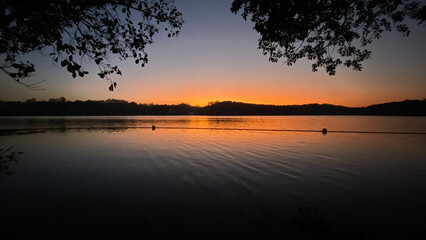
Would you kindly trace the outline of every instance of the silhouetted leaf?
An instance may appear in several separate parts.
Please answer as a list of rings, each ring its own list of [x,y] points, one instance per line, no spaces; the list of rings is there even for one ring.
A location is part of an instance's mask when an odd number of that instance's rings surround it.
[[[68,65],[68,60],[64,60],[62,61],[61,62],[61,66],[63,67],[67,65]]]

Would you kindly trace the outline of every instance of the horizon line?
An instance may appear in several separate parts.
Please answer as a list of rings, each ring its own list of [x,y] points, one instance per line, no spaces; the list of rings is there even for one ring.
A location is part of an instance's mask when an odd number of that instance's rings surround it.
[[[216,103],[229,102],[246,104],[270,106],[292,106],[315,105],[329,105],[345,107],[352,108],[362,108],[382,104],[399,102],[410,101],[426,101],[426,98],[420,99],[412,99],[396,100],[385,102],[374,103],[369,105],[361,106],[348,106],[340,104],[326,103],[313,102],[309,103],[297,104],[281,104],[261,103],[257,103],[247,102],[232,100],[220,100],[210,101],[206,104],[202,106],[197,104],[193,105],[185,102],[171,104],[169,103],[165,103],[143,102],[138,102],[121,99],[112,98],[96,100],[95,99],[91,99],[79,100],[81,99],[71,100],[67,99],[64,97],[59,97],[57,98],[53,98],[37,100],[36,98],[32,98],[25,100],[15,100],[17,101],[9,100],[4,100],[0,99],[0,102],[21,102],[23,103],[29,101],[43,102],[47,102],[51,100],[57,100],[63,98],[66,102],[89,101],[107,101],[109,100],[124,101],[128,103],[134,103],[144,105],[180,105],[184,104],[193,107],[206,107]]]

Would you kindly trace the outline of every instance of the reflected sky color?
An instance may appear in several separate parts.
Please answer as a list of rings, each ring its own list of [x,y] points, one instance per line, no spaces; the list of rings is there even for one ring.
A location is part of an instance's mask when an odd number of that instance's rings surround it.
[[[223,116],[219,117],[211,116],[106,116],[88,117],[72,116],[70,117],[0,117],[0,122],[1,130],[13,131],[16,130],[40,130],[44,131],[57,130],[63,131],[75,129],[96,130],[104,130],[109,129],[113,131],[124,131],[128,129],[141,128],[147,128],[151,129],[152,125],[156,126],[158,131],[162,128],[181,128],[198,131],[199,128],[214,129],[229,129],[242,130],[246,129],[259,130],[303,130],[320,131],[326,127],[328,131],[377,132],[393,132],[426,133],[425,117],[373,116],[247,116],[243,117],[239,116]]]
[[[166,129],[125,129],[129,125],[142,125],[153,120],[164,125],[203,127],[207,126],[239,128],[253,124],[263,128],[282,126],[302,128],[308,125],[315,127],[316,123],[333,122],[339,127],[361,129],[383,126],[389,128],[409,130],[411,126],[424,127],[424,118],[391,118],[383,117],[355,118],[327,117],[326,122],[319,118],[283,118],[235,118],[196,117],[192,118],[161,118],[138,122],[141,118],[108,119],[124,129],[103,129],[96,121],[74,121],[80,118],[69,118],[69,124],[64,124],[55,117],[42,120],[14,121],[18,126],[35,128],[50,122],[50,130],[29,134],[0,136],[0,147],[13,146],[24,153],[12,170],[11,176],[0,173],[0,205],[0,211],[5,219],[5,236],[24,233],[26,231],[11,231],[10,227],[23,228],[32,234],[46,229],[55,230],[60,234],[76,234],[70,229],[87,229],[88,234],[125,236],[129,234],[164,234],[175,237],[184,234],[189,239],[245,239],[249,237],[264,239],[268,234],[279,239],[310,239],[290,223],[297,216],[297,208],[303,206],[316,206],[334,221],[333,229],[340,235],[354,234],[348,230],[338,228],[346,223],[356,227],[355,231],[369,239],[416,239],[424,234],[423,219],[426,212],[425,202],[426,166],[425,135],[365,134],[324,134],[319,133]],[[69,129],[78,125],[95,126],[100,128]],[[66,128],[54,129],[61,125]]]
[[[45,99],[63,96],[70,100],[105,99],[112,98],[143,103],[165,103],[170,104],[185,103],[202,106],[213,100],[228,100],[269,104],[288,104],[327,103],[351,106],[365,106],[370,104],[409,99],[424,99],[426,90],[426,44],[426,28],[413,23],[411,36],[407,39],[396,33],[386,33],[382,38],[371,45],[372,59],[365,61],[363,72],[355,72],[344,67],[338,68],[336,76],[329,77],[322,69],[315,73],[311,72],[310,62],[303,60],[297,62],[295,66],[289,67],[282,62],[270,63],[257,47],[258,34],[252,30],[253,24],[230,12],[231,0],[208,1],[204,0],[175,0],[177,7],[183,14],[185,22],[179,37],[168,39],[162,34],[157,35],[155,44],[148,47],[149,63],[144,69],[135,65],[131,59],[127,62],[118,62],[123,72],[123,76],[112,76],[118,83],[117,91],[109,93],[107,83],[96,75],[97,67],[91,63],[84,66],[92,73],[84,78],[73,79],[64,69],[54,65],[50,59],[35,53],[29,57],[36,65],[38,71],[31,81],[48,80],[45,84],[47,91],[31,91],[15,83],[1,72],[0,79],[0,100],[25,100],[30,98]],[[111,57],[113,64],[118,61]]]

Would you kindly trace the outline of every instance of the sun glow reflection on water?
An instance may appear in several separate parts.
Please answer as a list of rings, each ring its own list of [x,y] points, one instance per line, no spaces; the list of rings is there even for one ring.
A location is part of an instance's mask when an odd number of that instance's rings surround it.
[[[34,120],[22,119],[14,123],[9,118],[1,128],[12,129],[43,128],[43,132],[0,136],[1,147],[12,146],[24,153],[12,176],[0,175],[0,191],[6,198],[0,198],[0,210],[9,220],[9,226],[38,227],[52,225],[62,230],[69,230],[70,226],[90,231],[94,234],[121,234],[120,229],[126,228],[129,234],[136,232],[140,235],[180,236],[206,238],[289,237],[300,238],[324,233],[300,231],[300,226],[292,224],[292,219],[303,218],[298,211],[299,207],[316,207],[334,222],[326,236],[340,236],[348,233],[343,224],[354,226],[356,233],[371,238],[383,237],[394,239],[407,235],[413,237],[423,233],[421,220],[426,212],[425,202],[426,164],[426,135],[364,134],[285,132],[239,131],[192,129],[171,129],[127,128],[131,126],[182,126],[198,128],[289,128],[296,129],[309,127],[315,129],[330,123],[339,128],[350,126],[362,130],[370,130],[372,126],[401,131],[403,125],[410,130],[422,130],[424,118],[245,117],[197,117],[176,117],[135,117],[125,121],[119,118],[91,118],[86,121],[81,118],[38,118]],[[116,128],[102,128],[113,124]]]

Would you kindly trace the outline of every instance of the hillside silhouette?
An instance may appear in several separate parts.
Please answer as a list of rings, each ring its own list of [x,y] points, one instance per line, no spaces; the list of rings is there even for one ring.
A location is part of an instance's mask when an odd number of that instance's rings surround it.
[[[426,116],[426,99],[420,100],[407,100],[399,102],[393,102],[373,105],[365,107],[349,107],[327,104],[284,105],[271,105],[253,104],[229,101],[217,102],[211,102],[206,107],[192,106],[185,104],[172,105],[162,104],[139,104],[122,100],[111,99],[98,101],[86,100],[88,101],[66,101],[65,97],[55,99],[51,99],[47,101],[38,101],[31,99],[23,102],[15,101],[0,101],[0,116],[109,116],[132,115],[378,115],[401,116]]]

